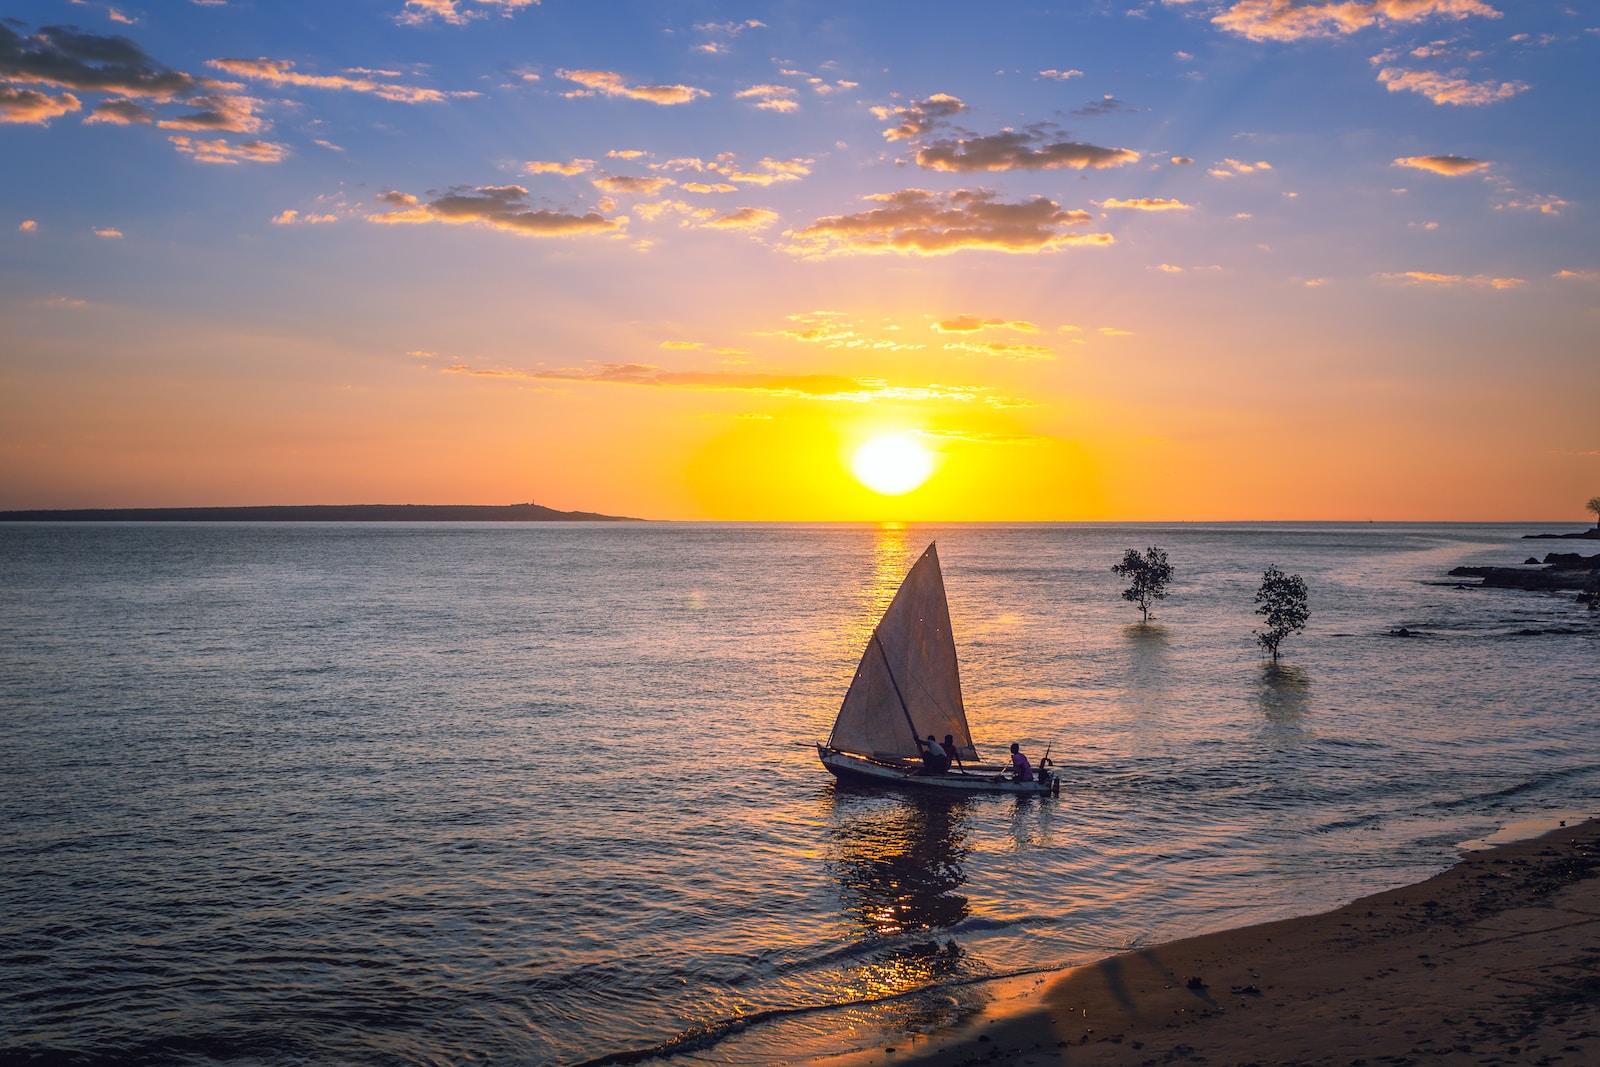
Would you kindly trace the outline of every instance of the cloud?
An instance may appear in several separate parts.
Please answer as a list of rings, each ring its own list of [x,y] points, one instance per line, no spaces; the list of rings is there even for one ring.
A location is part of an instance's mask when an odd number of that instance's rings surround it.
[[[1063,211],[1058,204],[1042,196],[1018,203],[999,202],[992,191],[981,189],[939,193],[913,188],[864,198],[882,205],[856,214],[821,218],[809,227],[786,233],[792,240],[786,250],[806,256],[891,253],[935,256],[972,248],[1018,253],[1044,252],[1075,244],[1109,245],[1115,239],[1104,233],[1075,234],[1070,229],[1093,221],[1086,211]]]
[[[1183,271],[1183,267],[1165,263],[1160,263],[1156,269],[1168,273],[1179,273]]]
[[[1525,200],[1512,200],[1502,205],[1497,205],[1496,210],[1509,208],[1515,210],[1533,211],[1548,215],[1560,215],[1563,208],[1570,206],[1568,201],[1556,196],[1536,194]]]
[[[99,237],[113,239],[121,238],[125,235],[119,229],[109,228],[97,228],[92,231]]]
[[[1429,272],[1412,271],[1400,273],[1385,273],[1378,276],[1385,280],[1445,286],[1452,286],[1464,284],[1478,286],[1489,286],[1496,289],[1509,289],[1525,284],[1525,279],[1510,277],[1492,277],[1481,274],[1470,276]]]
[[[608,150],[606,154],[608,158],[615,158],[629,160],[633,160],[642,158],[648,154],[644,151],[635,149],[628,149],[618,150]]]
[[[978,354],[996,356],[1015,361],[1032,361],[1056,359],[1057,352],[1048,346],[997,341],[961,341],[948,342],[943,345],[944,350],[963,351]]]
[[[569,97],[599,94],[651,102],[660,105],[672,105],[689,103],[698,98],[711,95],[707,91],[686,85],[656,85],[628,86],[620,73],[589,70],[558,70],[556,75],[586,88],[564,94]]]
[[[53,96],[39,91],[0,85],[0,122],[16,124],[31,124],[45,126],[53,119],[81,109],[81,101],[71,93]]]
[[[625,220],[608,218],[596,210],[579,215],[545,209],[532,209],[526,203],[527,190],[518,185],[481,187],[465,191],[453,191],[431,202],[423,203],[413,196],[395,191],[379,194],[378,201],[396,206],[399,210],[368,216],[370,221],[382,223],[429,223],[474,224],[528,236],[568,236],[577,234],[614,232],[620,229]]]
[[[1420,93],[1439,105],[1480,106],[1510,98],[1531,88],[1528,84],[1518,81],[1492,82],[1471,82],[1458,77],[1425,71],[1414,71],[1386,67],[1380,70],[1377,78],[1390,92],[1409,91]]]
[[[925,344],[866,334],[858,328],[862,324],[852,321],[842,312],[822,310],[788,315],[787,320],[796,324],[795,328],[778,331],[778,335],[793,340],[834,349],[841,348],[880,351],[917,351],[926,348]],[[891,332],[899,327],[888,327]]]
[[[158,122],[159,128],[206,132],[257,133],[264,127],[265,122],[253,113],[262,102],[254,98],[242,95],[221,94],[209,96],[197,96],[189,103],[200,110],[188,114]]]
[[[684,191],[695,193],[725,193],[737,191],[738,187],[734,185],[725,183],[718,183],[710,184],[698,182],[691,182],[680,186]]]
[[[1222,178],[1229,178],[1239,175],[1253,173],[1260,170],[1272,170],[1271,164],[1264,161],[1258,161],[1254,164],[1230,158],[1217,163],[1207,172],[1212,176]]]
[[[947,94],[940,93],[898,108],[874,107],[871,112],[881,121],[896,120],[896,125],[884,132],[884,137],[891,141],[916,139],[931,130],[937,122],[951,117],[966,109],[966,105],[958,98]]]
[[[338,221],[338,216],[331,214],[309,214],[301,215],[297,209],[287,209],[271,219],[272,223],[280,225],[309,224],[317,224],[330,223]]]
[[[184,136],[172,136],[168,139],[174,144],[179,152],[190,155],[200,162],[227,164],[236,164],[242,161],[265,163],[277,163],[289,155],[287,147],[281,144],[257,140],[235,144],[222,139],[206,140],[197,140]]]
[[[702,348],[702,342],[696,341],[664,341],[660,343],[660,347],[664,349],[679,350],[690,350]]]
[[[675,184],[672,179],[653,176],[609,176],[593,179],[592,184],[607,192],[619,195],[641,195],[652,196],[664,188]]]
[[[402,25],[422,25],[436,18],[451,25],[463,25],[473,19],[485,17],[487,12],[460,6],[468,0],[406,0],[404,7],[395,20]],[[480,5],[499,8],[503,16],[510,17],[516,10],[539,4],[541,0],[471,0]]]
[[[1192,206],[1175,199],[1147,198],[1123,199],[1111,198],[1097,203],[1102,208],[1148,211],[1192,210]]]
[[[1076,77],[1082,77],[1084,72],[1074,69],[1063,71],[1053,69],[1038,72],[1040,77],[1052,80],[1059,80],[1064,81]]]
[[[779,218],[777,213],[769,210],[752,207],[741,207],[730,213],[720,216],[705,223],[709,227],[738,230],[757,230],[769,226]]]
[[[1022,332],[1035,333],[1040,331],[1036,324],[1023,320],[1006,320],[991,318],[983,319],[967,315],[960,315],[953,319],[943,320],[935,323],[934,330],[943,333],[958,333],[975,332],[990,328],[998,328]]]
[[[1442,155],[1403,157],[1395,159],[1393,165],[1425,170],[1448,176],[1456,176],[1473,172],[1490,166],[1488,162],[1461,156],[1448,154]]]
[[[546,161],[531,161],[523,164],[523,172],[530,174],[539,174],[554,173],[566,176],[573,176],[587,171],[593,168],[595,161],[588,159],[574,159],[566,162]]]
[[[1125,109],[1127,106],[1110,94],[1106,94],[1102,99],[1090,102],[1079,108],[1072,110],[1074,115],[1092,117],[1110,113]]]
[[[799,105],[793,98],[796,94],[796,90],[789,86],[772,84],[762,84],[753,86],[735,93],[736,99],[755,99],[759,101],[755,106],[759,109],[787,112],[797,110]]]
[[[1600,280],[1600,271],[1590,270],[1580,270],[1576,271],[1564,269],[1555,273],[1552,277],[1565,280],[1572,280],[1593,281]],[[23,227],[29,227],[26,222]]]
[[[1419,22],[1431,18],[1458,20],[1474,15],[1489,18],[1501,18],[1500,12],[1479,0],[1238,0],[1210,21],[1223,29],[1256,41],[1268,40],[1289,41],[1347,35],[1378,24]]]
[[[916,162],[925,169],[948,172],[959,172],[1058,169],[1103,169],[1135,162],[1141,157],[1138,152],[1120,148],[1108,148],[1073,142],[1063,142],[1033,147],[1040,139],[1034,135],[1007,130],[998,134],[930,143],[919,149]]]
[[[1169,161],[1173,165],[1193,165],[1195,161],[1193,158],[1181,156],[1172,156]]]
[[[122,36],[82,33],[71,27],[47,26],[25,39],[0,21],[0,79],[13,82],[168,101],[189,96],[203,87],[200,81],[187,74],[170,69],[149,57],[132,41]]]
[[[38,225],[36,220],[28,219],[21,222],[18,227],[18,231],[23,232],[33,232],[37,230]],[[1563,275],[1569,275],[1572,273],[1563,271]]]
[[[148,124],[154,122],[154,115],[149,109],[133,100],[126,98],[113,98],[101,102],[83,121],[87,124],[107,123],[118,125]]]
[[[447,94],[437,90],[376,81],[368,77],[349,77],[342,75],[310,75],[294,71],[294,62],[288,60],[225,58],[208,61],[208,65],[237,76],[282,85],[367,93],[390,101],[406,103],[429,103],[445,101]]]

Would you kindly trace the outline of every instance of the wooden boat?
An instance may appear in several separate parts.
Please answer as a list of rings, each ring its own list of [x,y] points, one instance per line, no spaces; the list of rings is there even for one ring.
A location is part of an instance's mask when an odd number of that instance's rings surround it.
[[[935,544],[931,544],[908,573],[867,643],[827,743],[817,743],[819,759],[830,772],[843,779],[901,787],[967,793],[997,793],[1046,796],[1059,794],[1059,778],[1044,767],[1035,770],[1035,781],[1018,781],[1008,766],[982,765],[974,748],[962,698],[958,665],[945,590]],[[950,769],[940,772],[926,768],[920,738],[951,736],[956,749]]]

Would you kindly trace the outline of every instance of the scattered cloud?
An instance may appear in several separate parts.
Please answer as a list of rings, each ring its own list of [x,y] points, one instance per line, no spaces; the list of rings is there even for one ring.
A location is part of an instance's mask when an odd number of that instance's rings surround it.
[[[1172,156],[1169,162],[1173,165],[1192,165],[1196,162],[1193,158],[1181,156]]]
[[[1564,269],[1555,273],[1552,277],[1565,280],[1600,281],[1600,271],[1592,270],[1580,270],[1576,271]],[[25,227],[29,225],[25,223]]]
[[[1293,41],[1309,38],[1326,38],[1352,34],[1369,27],[1391,23],[1411,23],[1433,18],[1457,20],[1472,16],[1498,19],[1501,13],[1481,0],[1238,0],[1210,20],[1218,27],[1253,40]]]
[[[874,107],[871,112],[881,121],[895,120],[895,125],[884,132],[884,137],[890,141],[917,139],[932,129],[939,121],[950,118],[966,109],[966,105],[958,98],[949,94],[937,93],[921,101],[914,101],[903,107]]]
[[[699,182],[684,183],[681,188],[687,192],[704,194],[709,193],[727,193],[737,191],[738,187],[727,183],[714,183],[710,184]]]
[[[173,118],[161,120],[158,124],[160,128],[204,132],[258,133],[266,124],[255,113],[255,109],[263,102],[251,97],[233,94],[194,97],[189,103],[200,110]],[[125,105],[137,106],[131,101],[124,101]]]
[[[124,236],[123,232],[115,228],[106,227],[108,228],[96,228],[92,231],[99,237],[113,239],[121,238]]]
[[[1167,273],[1179,273],[1183,271],[1183,267],[1161,262],[1155,269]]]
[[[0,21],[0,79],[18,83],[113,94],[164,101],[188,97],[203,87],[198,79],[158,63],[127,38],[80,32],[70,27],[43,27],[25,39]]]
[[[464,6],[469,0],[406,0],[404,7],[396,17],[396,22],[403,25],[421,25],[436,19],[451,25],[463,25],[474,19],[485,17],[489,12]],[[541,0],[470,0],[482,7],[498,8],[503,16],[510,17],[519,9],[539,4]]]
[[[672,179],[656,176],[609,176],[593,179],[592,184],[609,193],[620,195],[636,195],[653,196],[662,189],[675,184]]]
[[[287,209],[271,219],[272,223],[282,225],[331,223],[338,221],[338,216],[331,214],[302,214],[296,209]]]
[[[1525,279],[1510,277],[1493,277],[1481,274],[1469,276],[1429,272],[1412,271],[1400,273],[1389,273],[1379,274],[1380,279],[1443,286],[1467,285],[1487,286],[1497,289],[1509,289],[1525,284]]]
[[[1239,175],[1248,174],[1263,170],[1272,170],[1271,164],[1264,161],[1258,161],[1253,164],[1230,158],[1228,158],[1215,164],[1208,172],[1212,176],[1220,178],[1229,178]]]
[[[1403,157],[1395,159],[1393,165],[1425,170],[1447,176],[1456,176],[1487,168],[1490,164],[1484,161],[1450,154],[1438,155]]]
[[[796,327],[777,331],[779,336],[810,344],[818,344],[828,348],[844,348],[869,350],[912,351],[925,349],[924,344],[871,335],[861,331],[862,324],[852,321],[845,313],[824,310],[787,315],[788,321],[795,323]]]
[[[1531,88],[1528,84],[1518,81],[1492,82],[1472,82],[1460,77],[1432,72],[1386,67],[1379,71],[1377,78],[1391,92],[1410,91],[1420,93],[1438,105],[1482,106],[1512,97]]]
[[[581,215],[529,207],[526,202],[527,189],[514,185],[458,189],[425,204],[412,195],[394,191],[379,194],[378,201],[393,206],[395,210],[368,216],[370,221],[382,223],[429,223],[474,224],[528,236],[565,236],[589,233],[606,233],[620,230],[626,218],[610,218],[592,210]]]
[[[1097,203],[1103,208],[1151,211],[1191,210],[1192,206],[1175,199],[1147,198],[1123,199],[1111,198]]]
[[[1084,76],[1082,70],[1071,69],[1064,71],[1053,69],[1038,72],[1040,77],[1053,80],[1065,81],[1072,78]]]
[[[1559,197],[1551,195],[1533,195],[1524,200],[1512,200],[1502,205],[1497,205],[1497,210],[1507,209],[1528,211],[1532,211],[1548,215],[1559,215],[1565,207],[1570,206],[1569,202]]]
[[[944,343],[943,349],[953,351],[961,351],[984,355],[996,356],[1015,361],[1031,361],[1056,359],[1057,354],[1054,349],[1043,345],[996,341],[958,341]]]
[[[33,232],[37,230],[38,226],[36,220],[28,219],[21,222],[18,227],[19,232]],[[1563,274],[1569,274],[1572,272],[1563,272]]]
[[[793,98],[797,92],[793,87],[776,84],[762,84],[753,86],[735,93],[736,99],[753,99],[759,101],[754,105],[759,109],[787,112],[797,110],[799,105]]]
[[[562,94],[568,97],[592,96],[596,94],[645,101],[665,106],[689,103],[698,98],[711,95],[705,90],[685,85],[628,85],[623,75],[613,72],[589,70],[557,70],[558,76],[585,87]]]
[[[961,315],[951,319],[939,321],[934,324],[934,330],[943,333],[962,333],[975,332],[990,328],[998,328],[1020,332],[1035,333],[1039,332],[1039,328],[1036,324],[1023,320],[1006,320],[994,318],[979,318],[968,315]]]
[[[531,161],[523,164],[523,172],[532,175],[553,173],[565,176],[573,176],[587,171],[593,168],[595,161],[588,159],[574,159],[565,162],[553,161]]]
[[[1098,332],[1105,336],[1132,336],[1135,331],[1126,330],[1113,327],[1099,327]]]
[[[1083,106],[1073,110],[1072,114],[1087,117],[1092,117],[1123,110],[1128,110],[1125,104],[1110,94],[1106,94],[1099,100],[1089,102]]]
[[[378,81],[366,76],[350,77],[343,75],[311,75],[294,71],[294,62],[288,60],[226,58],[208,61],[208,65],[238,77],[264,81],[277,85],[315,88],[366,93],[391,101],[406,103],[428,103],[441,102],[449,96],[477,95],[473,93],[445,93],[438,90]]]
[[[751,231],[764,228],[776,222],[779,217],[777,213],[769,210],[752,207],[741,207],[732,212],[707,221],[705,225],[713,228]]]
[[[864,198],[881,205],[855,214],[821,218],[808,227],[784,234],[792,239],[788,251],[807,256],[891,253],[934,256],[972,248],[1019,253],[1044,252],[1075,244],[1105,245],[1115,240],[1108,233],[1073,234],[1070,229],[1091,223],[1088,212],[1063,210],[1059,204],[1042,196],[1014,204],[997,201],[995,192],[982,189],[939,193],[913,188]]]
[[[168,138],[179,152],[193,156],[197,161],[210,163],[231,164],[242,162],[273,163],[279,162],[289,155],[286,145],[258,140],[234,144],[224,139],[198,140],[183,136],[172,136]]]
[[[83,121],[87,124],[106,123],[117,125],[150,124],[154,121],[154,115],[151,110],[133,100],[126,98],[113,98],[100,102]]]
[[[81,109],[81,101],[70,92],[56,96],[30,89],[22,89],[6,85],[0,85],[0,123],[29,124],[45,126],[53,119]]]
[[[702,342],[696,341],[662,341],[659,347],[671,350],[690,350],[702,348]]]
[[[960,173],[986,171],[1032,170],[1067,168],[1074,169],[1104,169],[1136,162],[1140,157],[1138,152],[1120,148],[1109,148],[1074,142],[1039,144],[1041,137],[1006,129],[998,134],[961,139],[931,142],[917,151],[916,162],[925,169]]]

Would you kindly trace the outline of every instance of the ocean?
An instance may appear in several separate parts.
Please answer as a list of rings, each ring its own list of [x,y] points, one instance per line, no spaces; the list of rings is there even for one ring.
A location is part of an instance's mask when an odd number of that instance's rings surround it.
[[[717,1064],[811,1062],[947,1024],[986,1001],[985,980],[1073,964],[1189,934],[1325,909],[1448,867],[1463,842],[1530,815],[1600,812],[1600,620],[1567,596],[1461,587],[1445,575],[1456,564],[1512,564],[1575,544],[1518,538],[1571,527],[1447,524],[742,525],[738,524],[104,524],[0,526],[0,1063],[573,1065],[600,1061]],[[931,540],[939,543],[974,738],[995,759],[1014,741],[1061,772],[1059,798],[931,798],[835,784],[816,759],[866,640],[904,573]],[[1267,564],[1304,576],[1313,614],[1274,667],[1253,644],[1252,596]],[[1110,569],[1128,547],[1166,549],[1176,580],[1145,627]]]

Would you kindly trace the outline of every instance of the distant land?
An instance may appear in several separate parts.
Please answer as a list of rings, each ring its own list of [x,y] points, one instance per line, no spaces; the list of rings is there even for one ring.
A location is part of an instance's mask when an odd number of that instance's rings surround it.
[[[389,522],[412,521],[445,522],[516,522],[602,521],[607,522],[646,521],[637,518],[578,511],[562,511],[531,503],[504,505],[431,505],[403,504],[319,505],[152,508],[66,509],[0,511],[0,522]]]

